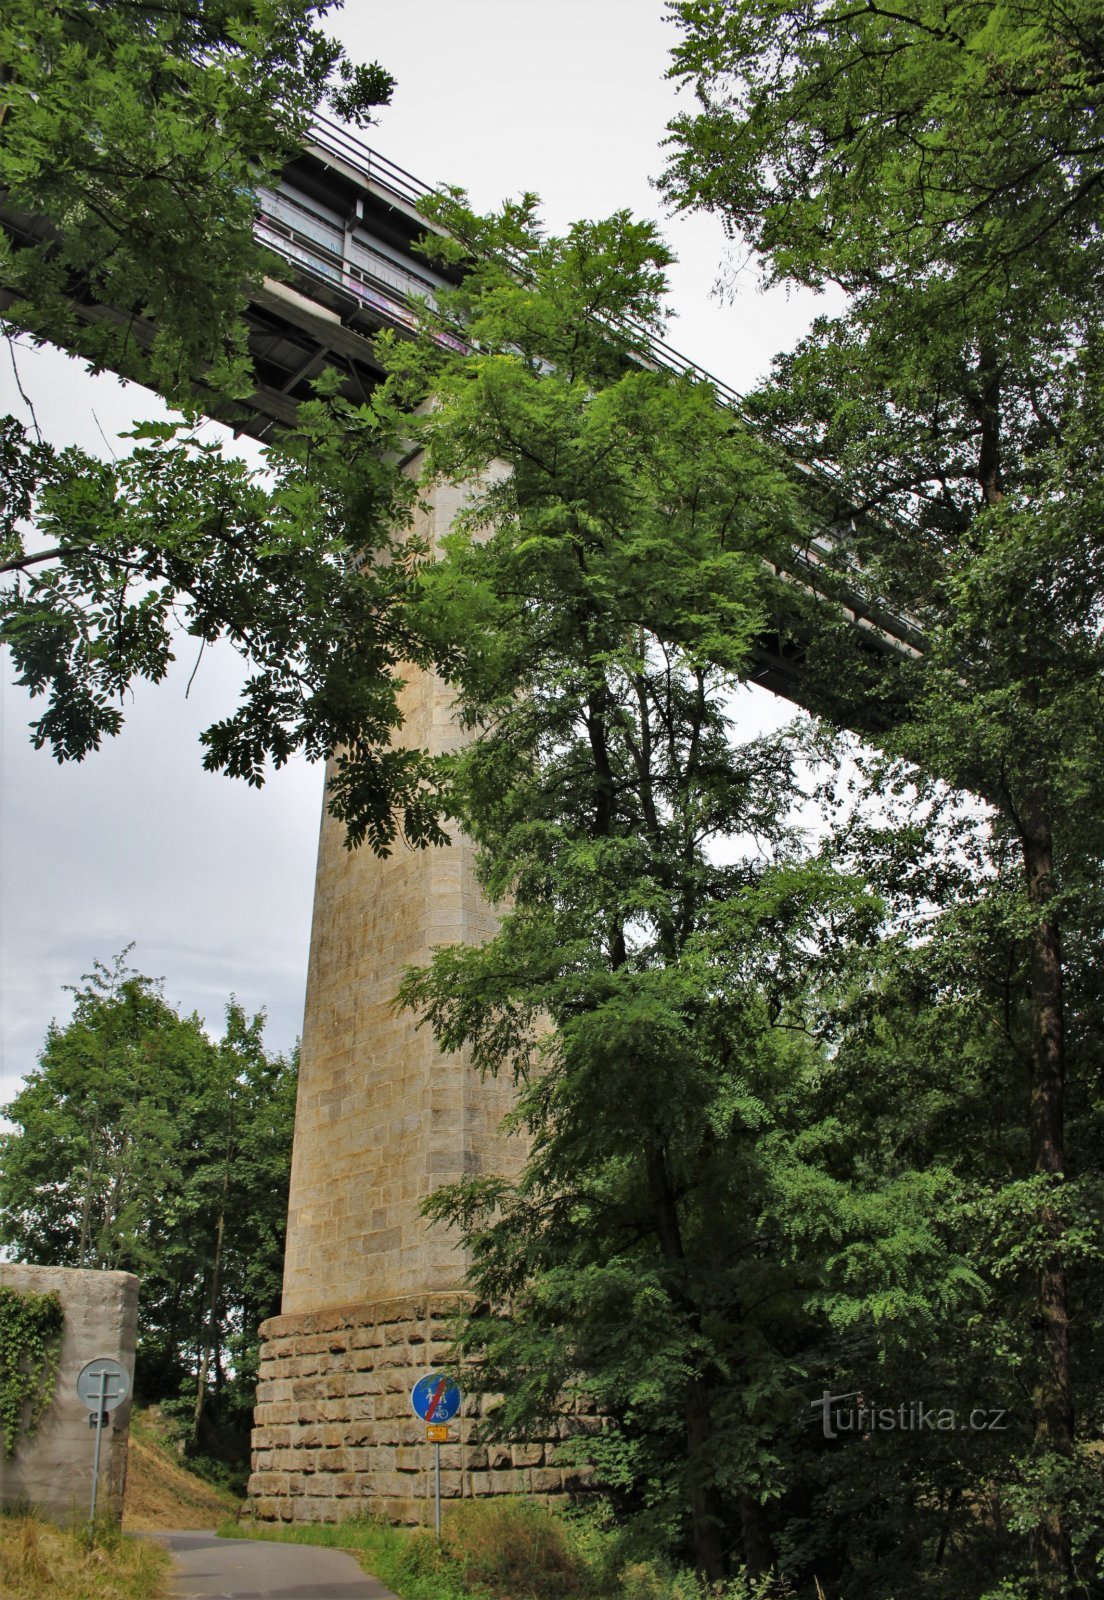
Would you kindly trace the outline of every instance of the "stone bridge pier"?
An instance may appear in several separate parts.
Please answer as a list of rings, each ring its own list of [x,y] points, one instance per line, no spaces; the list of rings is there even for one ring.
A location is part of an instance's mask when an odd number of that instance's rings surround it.
[[[447,848],[413,850],[399,843],[387,859],[344,848],[344,829],[324,812],[320,838],[293,1155],[282,1314],[263,1325],[250,1492],[257,1514],[268,1519],[330,1521],[371,1513],[410,1523],[432,1513],[432,1449],[410,1407],[411,1386],[446,1355],[447,1314],[457,1303],[466,1261],[456,1239],[420,1216],[420,1204],[435,1187],[471,1173],[511,1174],[524,1158],[520,1139],[498,1131],[513,1096],[510,1084],[481,1080],[462,1056],[440,1054],[428,1029],[392,1004],[405,968],[427,962],[435,945],[489,939],[496,923],[476,881],[472,847],[460,836]],[[509,1492],[560,1493],[565,1475],[549,1464],[551,1446],[476,1447],[467,1440],[473,1416],[468,1403],[442,1450],[442,1494],[451,1497]],[[403,694],[404,738],[438,753],[455,747],[460,737],[450,711],[451,692],[432,675],[411,671]],[[456,490],[441,490],[425,512],[429,536],[445,530],[460,501]]]

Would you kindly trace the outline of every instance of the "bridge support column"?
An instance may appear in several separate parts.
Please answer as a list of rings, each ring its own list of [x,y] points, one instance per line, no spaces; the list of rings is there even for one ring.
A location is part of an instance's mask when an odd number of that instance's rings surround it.
[[[334,1520],[367,1512],[416,1521],[427,1508],[424,1427],[410,1412],[409,1389],[444,1353],[446,1312],[457,1300],[466,1263],[455,1238],[420,1215],[420,1203],[434,1188],[470,1173],[514,1173],[525,1155],[520,1140],[498,1131],[513,1098],[510,1084],[480,1080],[463,1056],[440,1054],[429,1030],[392,1006],[405,967],[425,963],[436,944],[483,942],[497,925],[475,878],[472,846],[461,836],[448,848],[415,851],[399,843],[387,859],[344,848],[344,829],[324,813],[320,841],[293,1157],[282,1314],[264,1325],[250,1492],[260,1515],[291,1520]],[[564,1484],[540,1443],[489,1452],[467,1447],[467,1420],[443,1455],[445,1495],[559,1490]],[[403,694],[404,738],[438,752],[455,747],[459,737],[450,709],[451,692],[432,675],[411,671]],[[431,538],[455,513],[459,496],[446,490],[426,513]]]

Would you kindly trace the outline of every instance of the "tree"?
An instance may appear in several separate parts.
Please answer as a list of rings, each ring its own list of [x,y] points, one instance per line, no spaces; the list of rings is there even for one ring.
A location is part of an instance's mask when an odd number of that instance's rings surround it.
[[[462,715],[476,738],[453,762],[453,811],[479,845],[483,886],[504,912],[498,937],[479,948],[446,947],[402,989],[446,1049],[469,1047],[477,1071],[513,1073],[520,1091],[515,1118],[532,1151],[516,1183],[479,1176],[436,1194],[429,1214],[460,1226],[472,1256],[460,1351],[478,1358],[466,1381],[504,1397],[491,1426],[519,1439],[561,1422],[564,1398],[583,1393],[606,1419],[581,1442],[619,1502],[677,1544],[686,1534],[699,1570],[716,1580],[737,1560],[763,1574],[789,1532],[771,1508],[795,1490],[798,1428],[809,1438],[808,1375],[823,1365],[829,1327],[862,1325],[872,1353],[977,1295],[979,1283],[927,1219],[944,1180],[939,1171],[853,1169],[830,1111],[811,1122],[803,1109],[830,1065],[814,1016],[842,949],[877,926],[878,907],[857,882],[805,858],[785,819],[793,796],[792,755],[783,742],[742,745],[732,737],[730,697],[776,599],[772,565],[801,511],[790,470],[718,405],[711,388],[643,366],[640,340],[657,325],[667,254],[650,226],[620,216],[544,239],[531,200],[481,221],[454,200],[440,212],[471,271],[439,314],[461,317],[474,354],[462,363],[396,350],[402,381],[425,382],[424,358],[434,369],[434,402],[423,431],[429,473],[480,486],[438,565],[422,574],[426,624],[457,675]],[[809,1556],[786,1549],[787,1566],[807,1573]]]
[[[851,295],[843,317],[821,321],[752,404],[766,425],[786,422],[810,460],[836,464],[856,505],[883,515],[857,538],[839,537],[839,560],[860,563],[873,590],[916,618],[929,639],[910,712],[891,745],[995,805],[994,851],[1012,839],[1019,853],[1018,915],[1030,933],[1019,985],[1031,1015],[1030,1144],[1024,1167],[1035,1173],[1040,1225],[1050,1244],[1038,1262],[1035,1454],[1059,1478],[1075,1447],[1067,1274],[1069,1247],[1060,1218],[1066,1159],[1065,1103],[1072,1035],[1062,917],[1098,869],[1102,848],[1099,770],[1101,635],[1099,420],[1104,153],[1096,135],[1104,41],[1097,7],[1041,3],[863,6],[686,0],[673,9],[683,30],[672,73],[694,83],[702,109],[675,120],[666,192],[679,204],[717,209],[763,259],[767,276],[817,286],[834,279]],[[1065,1594],[1072,1580],[1069,1518],[1056,1496],[1035,1527],[1035,1567],[1045,1594]]]
[[[29,242],[16,250],[7,234],[0,235],[0,279],[13,298],[11,319],[37,336],[80,350],[94,362],[139,377],[173,400],[193,393],[200,380],[224,395],[249,392],[242,313],[249,285],[261,277],[263,256],[253,241],[254,187],[277,178],[323,102],[360,123],[391,96],[393,81],[381,67],[354,66],[318,23],[336,7],[331,0],[283,0],[261,7],[239,0],[205,4],[69,0],[50,6],[11,0],[0,23],[0,189],[9,218],[36,220]],[[140,313],[157,325],[148,359],[136,348],[130,319]],[[112,308],[115,314],[83,328],[74,303],[83,299]]]
[[[319,25],[331,4],[286,0],[262,7],[236,0],[201,6],[69,0],[53,7],[17,0],[0,21],[0,191],[11,232],[0,233],[0,274],[14,324],[147,383],[188,412],[182,424],[139,427],[130,456],[109,466],[78,450],[58,450],[13,416],[0,421],[0,573],[0,639],[11,651],[20,682],[49,703],[31,728],[58,760],[81,759],[122,726],[124,692],[138,678],[161,681],[184,632],[199,650],[222,637],[238,649],[250,671],[239,706],[205,735],[207,766],[258,783],[295,750],[339,764],[331,806],[348,824],[350,841],[385,850],[401,824],[415,843],[439,837],[423,795],[431,774],[416,752],[391,751],[397,664],[421,656],[400,606],[417,547],[399,550],[412,495],[395,462],[402,446],[394,420],[370,406],[349,407],[325,380],[299,423],[252,472],[195,432],[197,397],[225,415],[253,388],[242,316],[250,287],[276,266],[253,239],[255,187],[276,179],[322,101],[358,121],[389,97],[393,83],[381,68],[354,66]],[[148,352],[134,334],[136,316],[157,328]],[[90,322],[78,312],[90,303],[113,308]]]
[[[1104,1547],[1104,1511],[1093,1450],[1062,1458],[1033,1449],[1033,1392],[1038,1365],[1038,1276],[1051,1250],[1046,1179],[1031,1168],[1032,1015],[1029,970],[1032,921],[1024,912],[1018,842],[1008,834],[996,839],[988,812],[904,765],[867,754],[844,802],[836,794],[837,824],[823,848],[840,869],[859,874],[886,907],[882,938],[856,959],[836,1009],[834,1067],[825,1084],[837,1115],[864,1151],[923,1169],[932,1163],[954,1174],[935,1218],[986,1284],[984,1312],[942,1324],[935,1347],[922,1340],[909,1350],[907,1369],[867,1375],[882,1393],[939,1386],[964,1416],[976,1405],[1002,1409],[996,1429],[954,1439],[933,1465],[901,1455],[879,1487],[882,1503],[896,1495],[901,1533],[914,1541],[911,1568],[886,1586],[893,1594],[992,1594],[998,1574],[1013,1593],[1037,1594],[1026,1575],[1040,1513],[1057,1503],[1068,1507],[1076,1593],[1094,1593]],[[1079,1336],[1071,1351],[1071,1390],[1086,1432],[1095,1431],[1102,1407],[1100,1330],[1088,1308],[1099,1300],[1104,1184],[1098,1158],[1104,1101],[1099,1042],[1099,881],[1068,888],[1063,907],[1069,1018],[1068,1172],[1050,1204],[1060,1218],[1070,1289],[1069,1312]],[[837,1506],[863,1502],[863,1452],[853,1449],[836,1474]]]
[[[422,550],[416,539],[404,539],[415,487],[394,465],[398,419],[378,402],[356,406],[326,392],[301,408],[298,426],[268,451],[268,469],[252,469],[194,431],[168,423],[145,425],[130,458],[108,466],[76,451],[59,452],[11,428],[0,439],[12,493],[0,522],[11,585],[0,604],[0,634],[32,695],[46,695],[48,706],[32,727],[35,745],[48,745],[57,760],[80,759],[123,726],[122,697],[135,676],[160,682],[185,636],[198,648],[225,637],[250,667],[238,707],[203,733],[206,766],[260,785],[270,761],[278,767],[298,750],[315,759],[334,758],[329,805],[346,823],[350,840],[386,852],[401,823],[411,843],[438,841],[431,763],[418,751],[390,747],[399,718],[394,689],[402,663],[429,659],[404,605]],[[33,512],[46,547],[25,551],[20,521]]]
[[[0,1238],[20,1259],[41,1264],[133,1271],[141,1277],[137,1387],[148,1400],[172,1397],[193,1380],[197,1384],[196,1423],[211,1379],[222,1416],[251,1407],[257,1326],[279,1306],[296,1077],[295,1063],[264,1051],[261,1015],[249,1019],[233,1000],[228,1004],[224,1038],[213,1044],[197,1016],[181,1017],[164,1001],[157,984],[125,968],[125,951],[110,969],[99,962],[74,991],[74,1015],[66,1027],[52,1024],[37,1068],[4,1111],[16,1129],[0,1137]]]

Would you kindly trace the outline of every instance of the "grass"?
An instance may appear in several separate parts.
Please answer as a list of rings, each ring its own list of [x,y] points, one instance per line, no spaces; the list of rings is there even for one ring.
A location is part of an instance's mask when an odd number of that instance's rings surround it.
[[[781,1600],[792,1591],[738,1577],[719,1587],[707,1587],[690,1571],[673,1569],[654,1559],[630,1559],[617,1532],[600,1528],[593,1519],[561,1516],[538,1503],[517,1496],[454,1503],[445,1509],[440,1547],[427,1530],[396,1527],[373,1520],[351,1520],[338,1524],[224,1523],[217,1532],[224,1537],[262,1538],[344,1549],[402,1600]]]
[[[153,1600],[164,1593],[171,1560],[166,1550],[150,1541],[129,1539],[110,1527],[98,1529],[96,1545],[89,1547],[86,1530],[59,1528],[28,1515],[0,1515],[0,1592],[6,1600]]]
[[[151,1531],[161,1528],[211,1528],[235,1513],[240,1503],[234,1495],[196,1476],[180,1451],[181,1430],[169,1419],[164,1418],[156,1407],[132,1412],[123,1521],[126,1531]]]
[[[224,1522],[217,1530],[221,1537],[258,1538],[344,1549],[355,1555],[363,1567],[403,1600],[486,1600],[486,1592],[474,1595],[453,1563],[437,1551],[431,1534],[368,1520],[350,1520],[337,1525],[312,1523],[289,1525],[243,1522]]]

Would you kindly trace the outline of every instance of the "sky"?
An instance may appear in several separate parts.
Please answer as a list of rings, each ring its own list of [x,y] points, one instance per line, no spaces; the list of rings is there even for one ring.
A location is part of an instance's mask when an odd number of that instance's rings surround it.
[[[124,732],[80,765],[59,765],[28,742],[27,725],[35,710],[3,656],[0,669],[0,1106],[34,1066],[51,1018],[65,1023],[72,1003],[64,988],[132,944],[129,965],[164,982],[165,998],[218,1032],[231,993],[249,1010],[267,1011],[269,1047],[288,1050],[301,1030],[316,846],[322,799],[322,769],[295,761],[259,790],[202,770],[198,732],[233,704],[240,675],[232,652],[208,652],[191,682],[194,646],[186,639],[168,683],[141,687],[127,708]],[[749,389],[777,351],[792,345],[824,305],[809,295],[763,294],[748,264],[735,271],[736,296],[722,299],[712,293],[731,249],[716,218],[668,218],[652,182],[662,169],[665,123],[685,101],[664,77],[675,33],[657,0],[350,0],[330,23],[354,59],[378,59],[398,80],[394,100],[363,138],[423,181],[458,183],[484,209],[527,190],[539,193],[550,229],[624,208],[658,221],[680,260],[672,273],[670,343],[736,389]],[[162,414],[156,398],[50,350],[0,345],[0,411],[25,415],[19,387],[31,398],[45,436],[105,455],[128,448],[117,436],[135,420]],[[759,689],[741,696],[740,715],[748,731],[787,720],[790,712]]]

